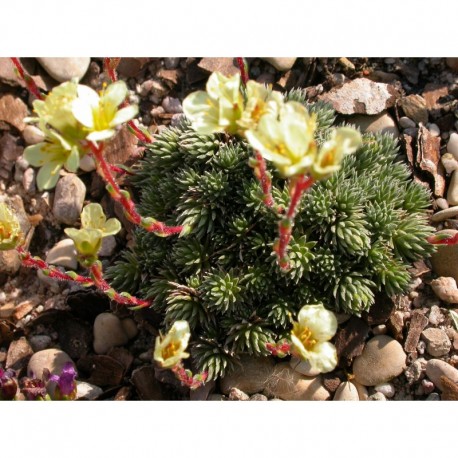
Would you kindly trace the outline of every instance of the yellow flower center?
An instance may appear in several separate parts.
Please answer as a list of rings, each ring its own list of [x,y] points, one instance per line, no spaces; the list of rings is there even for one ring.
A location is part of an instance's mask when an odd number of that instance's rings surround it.
[[[166,360],[174,356],[179,348],[179,344],[177,343],[172,342],[166,346],[163,350],[162,355],[163,355],[163,359]]]
[[[322,162],[322,167],[326,167],[331,166],[335,164],[335,150],[332,150],[325,155]]]
[[[0,239],[9,239],[11,236],[11,231],[7,230],[7,228],[3,226],[0,226]]]
[[[309,328],[305,327],[303,327],[299,329],[294,329],[294,331],[293,331],[296,336],[301,342],[306,350],[311,351],[316,344],[317,344],[317,340],[312,338],[312,332]]]

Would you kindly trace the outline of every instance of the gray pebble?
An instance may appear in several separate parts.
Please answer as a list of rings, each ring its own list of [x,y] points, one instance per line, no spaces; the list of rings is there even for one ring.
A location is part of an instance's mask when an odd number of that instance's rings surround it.
[[[167,95],[162,102],[162,106],[167,113],[171,113],[175,114],[179,113],[183,113],[183,109],[181,103],[179,99],[168,96]]]
[[[38,352],[39,351],[44,350],[50,346],[52,341],[51,337],[47,335],[34,335],[29,338],[29,342],[34,352]]]
[[[409,118],[405,116],[404,116],[399,119],[399,125],[404,129],[411,128],[415,128],[416,126],[415,122]]]
[[[86,187],[82,181],[74,174],[69,174],[60,178],[56,187],[53,208],[53,213],[56,219],[61,222],[72,226],[79,220],[83,205],[86,192]]]
[[[427,398],[426,397],[426,401],[440,401],[440,395],[438,393],[432,392],[434,393],[429,394]]]
[[[370,401],[385,401],[387,400],[385,396],[385,395],[380,392],[377,392],[368,397],[369,402]]]

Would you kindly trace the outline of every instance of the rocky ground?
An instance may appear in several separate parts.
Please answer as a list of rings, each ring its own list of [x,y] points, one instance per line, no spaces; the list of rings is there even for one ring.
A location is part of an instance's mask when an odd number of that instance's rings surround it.
[[[342,316],[335,340],[341,366],[333,372],[315,378],[300,374],[301,366],[271,358],[245,358],[240,368],[217,383],[212,382],[192,393],[181,387],[170,372],[158,371],[152,363],[152,348],[158,331],[156,319],[150,311],[129,312],[109,302],[105,296],[77,285],[59,283],[21,267],[15,253],[0,252],[0,366],[15,369],[20,377],[31,371],[38,375],[45,368],[58,373],[67,361],[73,361],[78,369],[78,398],[83,399],[124,399],[295,400],[303,399],[366,400],[438,400],[458,399],[458,333],[449,312],[458,304],[458,246],[442,246],[430,261],[417,262],[412,269],[414,279],[406,295],[378,301],[371,311],[360,318]],[[423,59],[332,59],[298,58],[294,59],[250,59],[250,76],[260,82],[273,84],[275,89],[306,88],[310,101],[321,99],[332,104],[341,118],[360,126],[363,130],[388,132],[400,138],[400,155],[410,165],[414,179],[431,189],[434,199],[431,212],[431,225],[458,233],[458,102],[458,59],[427,58]],[[24,117],[31,115],[31,100],[22,82],[16,76],[8,59],[0,58],[0,199],[7,199],[19,215],[31,252],[62,268],[77,269],[76,252],[62,230],[77,223],[83,203],[101,202],[107,212],[123,220],[121,210],[112,203],[90,161],[86,161],[77,175],[64,173],[54,191],[38,193],[35,181],[36,171],[23,158],[24,147],[39,142],[42,136],[36,128],[24,123]],[[231,58],[126,58],[121,60],[118,72],[130,87],[130,101],[140,105],[140,121],[153,133],[175,123],[182,113],[181,101],[191,91],[204,88],[209,73],[216,70],[228,75],[238,71]],[[61,81],[77,76],[93,88],[100,89],[106,80],[100,59],[21,59],[24,65],[42,90],[50,90]],[[123,130],[108,147],[107,156],[110,163],[131,165],[142,155],[142,149],[128,130]],[[130,241],[130,224],[120,234],[105,238],[101,258],[107,266]]]

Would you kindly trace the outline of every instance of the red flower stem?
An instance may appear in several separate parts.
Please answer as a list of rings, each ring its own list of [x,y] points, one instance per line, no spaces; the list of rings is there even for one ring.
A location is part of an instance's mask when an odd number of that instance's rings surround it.
[[[100,175],[108,184],[107,188],[112,198],[117,201],[122,205],[127,218],[136,225],[141,226],[149,232],[153,232],[160,236],[167,236],[179,233],[183,230],[184,226],[168,226],[161,222],[154,220],[148,224],[142,224],[144,220],[141,215],[137,212],[135,205],[128,192],[122,191],[116,182],[111,172],[110,165],[106,161],[103,154],[103,143],[99,146],[91,142],[88,144],[90,148],[97,166],[97,170]]]
[[[26,87],[37,99],[42,100],[44,99],[44,97],[39,90],[35,82],[31,76],[27,73],[18,58],[10,58],[10,59],[15,67],[20,76],[24,80]]]
[[[104,58],[104,66],[105,70],[112,82],[116,82],[118,79],[116,69],[120,62],[120,58]],[[154,141],[154,138],[145,132],[141,131],[135,124],[132,119],[126,123],[133,134],[141,141],[146,143],[150,143]],[[125,107],[129,105],[128,100],[124,100],[120,107]]]
[[[293,223],[294,225],[294,219],[300,200],[304,191],[306,191],[314,182],[313,178],[302,175],[292,180],[291,185],[291,200],[286,214],[279,224],[279,237],[278,241],[274,246],[274,250],[277,254],[279,265],[282,270],[287,270],[289,267],[289,260],[287,256],[287,249],[291,238]]]
[[[41,259],[37,257],[32,257],[31,253],[20,246],[15,249],[21,257],[22,265],[29,268],[33,268],[42,271],[46,275],[57,280],[62,281],[71,281],[79,283],[87,287],[95,285],[91,278],[79,275],[73,272],[72,275],[67,274],[62,272],[55,267],[47,263]]]
[[[202,386],[205,382],[208,376],[208,372],[204,372],[199,374],[193,375],[191,371],[188,371],[184,368],[182,363],[180,362],[171,369],[174,374],[175,374],[176,378],[180,381],[182,385],[194,390]]]
[[[247,86],[246,85],[249,79],[248,70],[248,68],[245,60],[241,57],[237,57],[236,59],[240,72],[243,86]]]
[[[448,235],[446,234],[442,234],[438,235],[434,234],[428,237],[427,236],[427,240],[430,244],[437,245],[453,245],[458,244],[458,233],[453,236]]]
[[[100,262],[96,262],[90,266],[91,277],[96,287],[100,290],[106,294],[113,300],[123,305],[129,306],[134,309],[138,309],[151,306],[151,301],[139,299],[130,295],[126,293],[121,294],[117,292],[104,280]]]
[[[255,151],[256,164],[255,171],[255,175],[260,182],[263,194],[263,201],[266,206],[270,208],[274,205],[274,201],[271,192],[271,179],[267,171],[266,167],[266,163],[263,157],[259,151]]]

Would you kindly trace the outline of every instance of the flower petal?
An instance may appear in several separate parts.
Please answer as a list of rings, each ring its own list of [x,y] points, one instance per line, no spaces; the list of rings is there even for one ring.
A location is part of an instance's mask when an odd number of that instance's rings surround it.
[[[24,151],[24,157],[32,166],[37,167],[42,167],[45,163],[49,161],[49,154],[43,149],[48,143],[42,142],[37,144],[26,147]]]
[[[109,218],[103,226],[102,229],[104,236],[114,235],[118,233],[121,229],[121,224],[119,220],[115,218]]]
[[[124,81],[120,80],[116,82],[109,85],[106,89],[102,96],[103,102],[117,107],[124,101],[127,95],[128,91],[127,85]]]
[[[37,180],[36,178],[38,189],[41,191],[47,189],[51,189],[55,187],[59,178],[59,172],[61,169],[63,164],[60,162],[52,161],[43,165],[40,169],[37,175]]]
[[[84,103],[92,108],[95,108],[99,106],[100,97],[99,96],[96,91],[89,87],[85,85],[78,85],[77,87],[77,91],[78,99],[79,99],[85,102]]]
[[[312,333],[314,339],[320,342],[330,340],[335,334],[337,330],[337,319],[333,313],[325,309],[321,303],[316,305],[307,305],[302,307],[298,315],[298,319],[300,327],[307,327]]]
[[[116,131],[113,129],[104,129],[106,130],[92,132],[87,136],[87,140],[95,142],[105,140],[110,138],[115,135]]]
[[[338,360],[337,356],[336,347],[332,344],[328,342],[319,342],[314,346],[313,350],[309,352],[309,361],[312,368],[321,373],[325,373],[330,372],[336,368]]]
[[[82,228],[89,229],[102,229],[106,221],[106,217],[104,213],[103,209],[101,205],[97,203],[90,203],[83,208],[81,215],[81,222]]]
[[[69,155],[65,163],[65,168],[70,172],[75,173],[77,170],[79,166],[79,162],[80,158],[79,153],[77,146],[73,146]]]
[[[93,111],[94,107],[91,106],[86,100],[82,99],[76,99],[72,104],[72,112],[74,117],[82,124],[86,127],[91,129],[94,128],[94,120]]]
[[[137,105],[130,105],[126,107],[119,110],[111,121],[109,126],[113,127],[124,123],[132,119],[137,115],[139,110]]]

